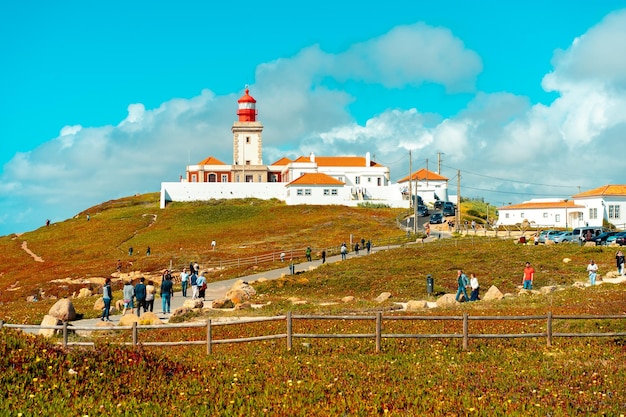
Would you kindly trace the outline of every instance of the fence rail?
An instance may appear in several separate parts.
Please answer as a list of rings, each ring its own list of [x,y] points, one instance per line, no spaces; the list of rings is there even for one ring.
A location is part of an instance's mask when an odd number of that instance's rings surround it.
[[[461,316],[384,316],[380,311],[375,315],[357,316],[294,315],[290,311],[286,315],[271,317],[246,319],[227,322],[186,323],[159,325],[139,325],[135,323],[131,326],[102,327],[90,326],[71,326],[68,322],[55,326],[26,325],[5,323],[0,320],[0,330],[5,327],[26,330],[41,330],[48,329],[58,331],[62,334],[62,339],[59,343],[65,347],[76,346],[95,346],[95,342],[69,340],[69,333],[82,330],[94,332],[131,331],[132,342],[119,342],[123,345],[136,346],[140,344],[144,346],[180,346],[195,345],[206,346],[206,354],[211,354],[213,345],[285,339],[287,350],[292,350],[293,338],[308,339],[375,339],[375,352],[381,352],[383,339],[462,339],[462,350],[467,350],[470,339],[545,338],[548,347],[552,345],[553,338],[558,337],[566,338],[575,337],[625,337],[626,332],[578,333],[553,331],[553,321],[558,320],[626,320],[626,315],[581,316],[553,315],[551,311],[545,315],[523,316],[469,316],[466,312]],[[373,332],[367,333],[334,334],[330,333],[293,333],[293,321],[308,321],[324,320],[329,321],[374,321]],[[213,326],[242,325],[271,321],[285,321],[286,333],[226,339],[213,339]],[[383,333],[383,322],[404,321],[462,321],[462,333]],[[469,321],[495,321],[515,320],[528,321],[546,320],[545,331],[532,333],[470,333]],[[169,330],[182,328],[206,328],[206,340],[193,340],[150,342],[139,342],[139,330]]]

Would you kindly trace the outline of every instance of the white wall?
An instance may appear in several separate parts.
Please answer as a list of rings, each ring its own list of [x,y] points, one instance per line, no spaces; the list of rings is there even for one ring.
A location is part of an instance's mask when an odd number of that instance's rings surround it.
[[[200,201],[206,201],[212,199],[223,199],[252,198],[267,199],[276,198],[284,201],[287,196],[287,190],[284,183],[237,183],[233,182],[221,183],[165,182],[161,184],[161,192],[160,207],[165,208],[166,202],[175,201],[181,202]]]

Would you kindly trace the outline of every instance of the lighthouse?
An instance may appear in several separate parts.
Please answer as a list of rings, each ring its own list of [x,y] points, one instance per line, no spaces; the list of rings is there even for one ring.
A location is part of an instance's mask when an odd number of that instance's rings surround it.
[[[262,135],[263,125],[256,120],[257,113],[256,106],[256,100],[249,94],[249,90],[246,86],[245,93],[238,101],[238,107],[237,111],[238,119],[232,126],[233,138],[233,157],[235,168],[233,182],[267,182],[266,167],[263,167],[262,156]]]

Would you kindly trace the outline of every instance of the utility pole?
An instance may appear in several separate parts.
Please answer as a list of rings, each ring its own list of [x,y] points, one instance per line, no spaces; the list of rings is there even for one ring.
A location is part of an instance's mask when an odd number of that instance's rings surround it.
[[[411,208],[413,203],[412,198],[412,159],[411,150],[409,150],[409,160],[410,164],[409,173],[409,194],[410,204],[409,208]]]
[[[426,189],[428,189],[428,184],[429,186],[428,181],[428,157],[426,160]]]
[[[461,180],[460,170],[458,170],[457,173],[457,206],[455,212],[455,222],[457,231],[459,230],[460,226],[460,214],[461,192],[460,180]]]
[[[440,176],[441,172],[441,164],[442,160],[441,155],[443,155],[443,153],[442,152],[438,152],[438,165],[437,172]]]

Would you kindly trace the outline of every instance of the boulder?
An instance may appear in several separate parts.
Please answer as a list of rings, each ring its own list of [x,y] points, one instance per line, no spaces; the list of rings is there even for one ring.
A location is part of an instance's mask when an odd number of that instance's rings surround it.
[[[172,317],[185,315],[186,314],[192,311],[193,309],[183,305],[183,306],[180,307],[176,309],[172,312]]]
[[[416,311],[428,308],[428,304],[427,301],[423,300],[415,301],[417,300],[410,300],[409,302],[408,300],[406,307],[406,311]]]
[[[62,321],[72,321],[76,319],[76,312],[74,307],[70,299],[64,298],[57,301],[49,310],[48,314]]]
[[[558,286],[544,286],[538,291],[542,294],[548,294],[553,292],[556,291],[557,287]]]
[[[97,311],[99,310],[103,310],[104,308],[104,302],[102,298],[99,298],[95,301],[93,309]]]
[[[354,301],[355,299],[355,297],[353,296],[346,296],[341,299],[341,301],[344,303],[349,303]]]
[[[444,307],[458,304],[455,298],[455,294],[444,294],[444,295],[438,298],[436,302],[437,306],[440,307]]]
[[[570,258],[569,258],[564,258],[562,262],[566,264],[572,261],[571,260]]]
[[[232,301],[233,304],[237,304],[241,303],[245,301],[249,301],[252,297],[256,295],[256,290],[248,283],[239,279],[231,288],[226,294],[226,298]]]
[[[40,325],[41,326],[54,326],[61,325],[62,321],[56,317],[49,315],[45,315]],[[55,333],[60,332],[60,330],[50,329],[39,329],[38,334],[44,337],[49,338],[55,335]]]
[[[83,298],[92,296],[93,294],[92,290],[91,290],[88,288],[81,288],[76,298]]]
[[[482,300],[485,301],[499,300],[503,298],[504,298],[504,296],[498,288],[494,285],[492,285],[482,297]]]
[[[389,292],[382,292],[375,300],[376,302],[381,303],[387,300],[391,297],[391,293]]]
[[[247,302],[243,302],[245,303],[242,303],[235,305],[235,310],[247,310],[252,308],[252,307],[251,303]]]
[[[121,326],[132,326],[134,322],[139,324],[140,320],[138,316],[133,313],[128,313],[122,316],[121,315],[118,325]]]
[[[139,324],[144,325],[155,325],[164,324],[154,312],[146,312],[141,315],[139,319],[140,319]]]
[[[204,301],[199,299],[194,300],[190,299],[184,301],[183,306],[184,307],[191,310],[194,309],[202,309],[204,306]]]
[[[234,304],[232,300],[228,299],[217,299],[212,302],[212,308],[217,309],[227,309],[234,308]]]

